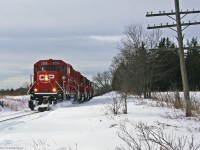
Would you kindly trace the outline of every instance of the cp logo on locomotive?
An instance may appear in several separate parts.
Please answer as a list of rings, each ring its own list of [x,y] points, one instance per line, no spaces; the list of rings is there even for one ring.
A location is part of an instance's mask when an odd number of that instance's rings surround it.
[[[39,76],[39,80],[42,81],[46,81],[52,79],[56,78],[55,77],[54,74],[50,74],[46,75],[42,74],[40,75]]]

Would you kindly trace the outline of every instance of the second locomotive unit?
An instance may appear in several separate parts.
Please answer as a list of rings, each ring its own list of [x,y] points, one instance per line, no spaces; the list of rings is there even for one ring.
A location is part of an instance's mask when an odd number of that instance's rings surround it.
[[[41,60],[35,63],[34,66],[34,72],[33,79],[29,88],[28,93],[30,94],[29,107],[32,110],[34,110],[34,107],[38,105],[45,104],[51,104],[56,102],[60,100],[72,99],[75,101],[79,102],[91,99],[93,97],[93,93],[92,82],[90,81],[79,72],[73,69],[73,67],[69,64],[61,60],[56,60],[51,59],[47,60]]]

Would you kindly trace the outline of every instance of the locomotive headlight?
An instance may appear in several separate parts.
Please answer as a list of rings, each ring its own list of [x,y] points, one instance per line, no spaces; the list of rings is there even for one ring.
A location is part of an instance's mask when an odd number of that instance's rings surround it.
[[[56,88],[53,88],[52,91],[55,92],[56,92]]]
[[[37,92],[37,88],[34,88],[34,92]]]
[[[45,75],[45,76],[44,80],[47,81],[48,81],[48,75]]]

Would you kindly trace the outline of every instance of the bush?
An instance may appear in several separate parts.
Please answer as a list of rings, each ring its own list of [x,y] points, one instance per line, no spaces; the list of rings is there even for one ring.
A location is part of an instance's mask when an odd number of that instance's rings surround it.
[[[154,93],[152,97],[155,102],[156,100],[156,106],[161,107],[172,107],[176,109],[178,109],[185,110],[186,106],[186,105],[185,101],[180,97],[182,96],[180,96],[178,91],[173,92],[175,93],[172,92],[168,93],[170,92],[164,93]],[[193,116],[199,116],[200,114],[200,103],[198,99],[199,98],[197,98],[191,94],[190,98],[191,102],[191,107]]]
[[[126,126],[127,125],[121,124],[120,129],[117,133],[118,137],[124,141],[126,145],[126,146],[117,147],[117,150],[123,150],[127,149],[132,150],[180,150],[196,150],[200,148],[200,143],[196,144],[193,136],[192,135],[190,139],[186,136],[181,137],[177,137],[173,132],[169,134],[164,131],[165,127],[165,125],[164,125],[160,127],[149,126],[144,123],[140,122],[135,124],[133,122],[132,127],[135,130],[128,130]]]
[[[10,110],[18,111],[24,109],[26,109],[28,106],[27,101],[28,103],[27,99],[23,98],[23,97],[15,99],[16,98],[10,97],[5,97],[1,99],[0,104],[1,107],[6,107],[12,109]]]

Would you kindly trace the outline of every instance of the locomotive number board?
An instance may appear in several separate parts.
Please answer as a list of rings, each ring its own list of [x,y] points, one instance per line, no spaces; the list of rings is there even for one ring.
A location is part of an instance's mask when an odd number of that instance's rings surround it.
[[[60,62],[58,61],[53,61],[52,64],[49,62],[49,64],[48,63],[48,61],[44,61],[46,62],[41,62],[41,65],[54,65],[60,65]]]

